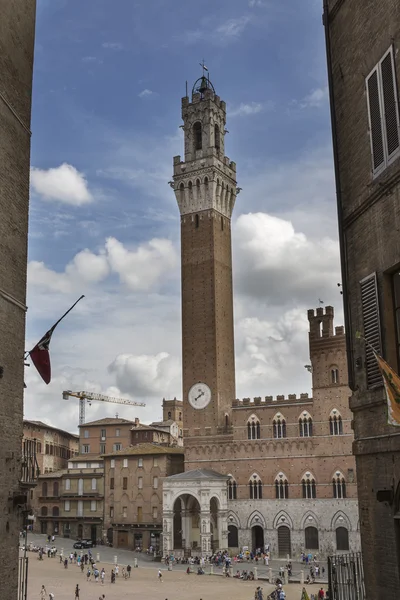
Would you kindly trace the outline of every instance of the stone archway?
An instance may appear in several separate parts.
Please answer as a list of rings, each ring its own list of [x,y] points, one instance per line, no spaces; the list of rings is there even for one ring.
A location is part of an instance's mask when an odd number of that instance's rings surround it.
[[[164,555],[168,555],[177,551],[178,554],[210,556],[213,550],[224,549],[228,548],[228,529],[227,516],[228,512],[227,499],[227,486],[228,476],[209,470],[198,469],[167,477],[163,482],[163,547]]]
[[[199,501],[192,494],[181,494],[175,501],[173,507],[173,550],[183,550],[186,555],[190,555],[192,551],[196,552],[200,547],[200,513],[201,513]]]
[[[260,552],[264,551],[264,532],[263,528],[259,525],[254,525],[252,528],[252,548],[253,552],[257,552],[257,550],[262,551]]]

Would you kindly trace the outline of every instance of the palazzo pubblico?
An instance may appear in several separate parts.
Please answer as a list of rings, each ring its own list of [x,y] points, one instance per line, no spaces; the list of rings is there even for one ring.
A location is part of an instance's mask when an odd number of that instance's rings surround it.
[[[330,306],[308,311],[313,398],[306,394],[236,400],[235,382],[231,233],[231,218],[237,194],[236,165],[224,153],[226,105],[216,93],[210,80],[204,74],[193,86],[191,98],[181,98],[184,136],[184,160],[179,156],[174,157],[173,186],[180,212],[181,229],[183,412],[185,461],[185,472],[163,479],[163,552],[209,555],[215,549],[263,548],[268,544],[273,556],[299,556],[304,549],[322,556],[332,553],[360,549],[355,461],[351,453],[353,437],[348,399],[346,346],[343,326],[334,327],[334,309]]]

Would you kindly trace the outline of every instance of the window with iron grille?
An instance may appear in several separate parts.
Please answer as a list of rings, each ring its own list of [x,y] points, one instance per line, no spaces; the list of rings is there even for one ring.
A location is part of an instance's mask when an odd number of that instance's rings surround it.
[[[372,160],[372,168],[374,177],[380,173],[400,155],[400,128],[397,87],[393,48],[392,45],[366,79],[369,126]]]
[[[379,308],[376,273],[374,273],[360,281],[361,291],[361,296],[364,336],[366,341],[365,346],[365,363],[367,383],[368,387],[378,386],[383,384],[377,361],[376,361],[372,347],[378,354],[382,354],[381,341],[381,334]]]

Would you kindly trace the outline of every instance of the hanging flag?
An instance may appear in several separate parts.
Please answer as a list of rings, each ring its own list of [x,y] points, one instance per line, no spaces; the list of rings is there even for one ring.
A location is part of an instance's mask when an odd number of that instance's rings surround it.
[[[51,367],[49,351],[49,346],[53,332],[57,326],[85,295],[82,295],[65,313],[45,334],[29,353],[31,359],[43,381],[47,384],[49,384],[51,380]]]
[[[400,377],[377,352],[373,348],[373,352],[378,364],[384,383],[388,408],[388,424],[395,426],[400,426]]]

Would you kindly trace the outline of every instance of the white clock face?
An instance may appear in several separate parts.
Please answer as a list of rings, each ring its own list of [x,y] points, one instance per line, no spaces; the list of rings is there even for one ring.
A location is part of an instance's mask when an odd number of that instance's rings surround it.
[[[191,406],[195,409],[204,409],[208,405],[211,400],[211,391],[209,387],[204,383],[199,382],[193,385],[189,391],[188,396],[188,400]]]

